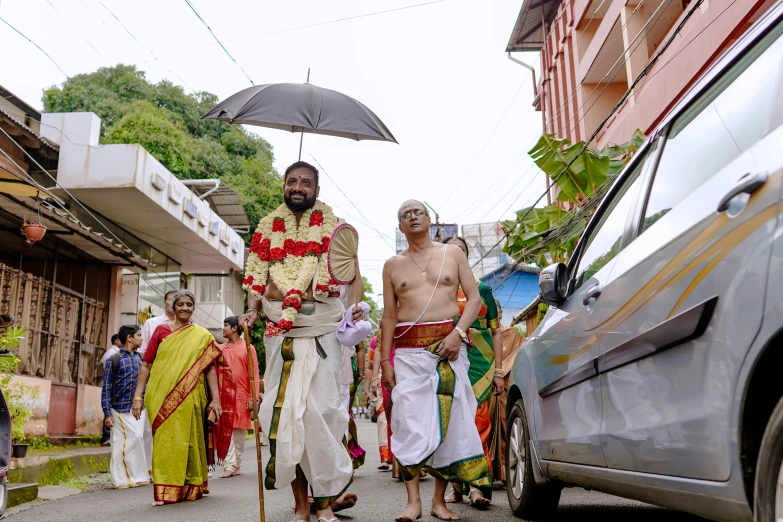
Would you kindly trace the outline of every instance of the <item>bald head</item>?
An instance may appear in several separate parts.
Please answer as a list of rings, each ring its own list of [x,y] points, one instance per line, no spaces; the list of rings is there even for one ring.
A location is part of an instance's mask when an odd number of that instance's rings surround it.
[[[426,206],[421,202],[414,199],[405,201],[398,210],[398,221],[402,221],[402,217],[403,213],[407,211],[411,211],[415,209],[423,209],[428,218],[429,217],[429,213]]]

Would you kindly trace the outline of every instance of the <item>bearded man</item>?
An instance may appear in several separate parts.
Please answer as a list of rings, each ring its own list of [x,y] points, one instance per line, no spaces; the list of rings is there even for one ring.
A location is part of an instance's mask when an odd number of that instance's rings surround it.
[[[248,292],[248,310],[239,320],[240,324],[255,324],[262,306],[267,320],[264,343],[266,348],[265,397],[259,412],[259,424],[268,436],[271,456],[266,467],[265,488],[280,489],[291,484],[295,500],[295,521],[309,520],[308,481],[312,489],[315,510],[319,521],[334,522],[333,503],[353,505],[357,496],[347,493],[338,499],[352,481],[354,465],[342,441],[348,425],[348,413],[342,406],[340,397],[342,349],[334,334],[346,310],[339,298],[340,288],[330,276],[326,263],[328,244],[338,222],[331,208],[317,199],[320,192],[318,170],[307,162],[298,161],[285,171],[283,190],[285,203],[261,220],[253,237],[245,271],[244,287]],[[347,289],[349,295],[356,295],[355,285],[363,283],[357,267],[356,279]],[[362,308],[355,307],[352,314],[355,322],[362,318]]]
[[[430,238],[430,216],[422,203],[410,199],[398,211],[399,227],[408,241],[408,249],[387,261],[383,269],[384,312],[381,345],[381,368],[384,387],[391,392],[391,451],[400,464],[408,495],[407,506],[396,522],[411,522],[421,517],[422,509],[419,491],[419,473],[422,468],[436,478],[431,515],[442,520],[457,520],[460,516],[449,510],[443,497],[448,481],[484,487],[491,485],[491,474],[475,422],[477,402],[469,380],[467,350],[472,343],[467,333],[482,306],[479,291],[464,252],[456,246],[433,243]],[[461,316],[456,293],[461,285],[467,299]]]

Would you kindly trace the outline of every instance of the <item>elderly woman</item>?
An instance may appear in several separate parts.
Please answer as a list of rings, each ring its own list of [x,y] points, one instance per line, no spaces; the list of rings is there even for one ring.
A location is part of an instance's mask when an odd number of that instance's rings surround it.
[[[196,500],[208,493],[208,465],[204,419],[217,421],[222,412],[217,374],[215,364],[222,352],[212,335],[205,328],[191,324],[190,320],[195,308],[195,298],[189,290],[179,290],[172,298],[175,319],[158,326],[150,339],[139,374],[132,412],[138,420],[145,404],[153,434],[153,457],[154,506],[186,500]],[[208,402],[205,380],[212,400]]]

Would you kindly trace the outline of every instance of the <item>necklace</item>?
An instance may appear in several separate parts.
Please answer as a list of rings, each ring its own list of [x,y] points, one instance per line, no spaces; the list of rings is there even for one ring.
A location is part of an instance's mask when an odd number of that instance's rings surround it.
[[[423,269],[421,268],[415,260],[409,250],[408,254],[411,259],[417,267],[421,271],[422,277],[426,277],[427,273],[426,270],[428,267],[431,261],[432,257],[434,253],[434,246],[431,253],[431,254],[427,263]]]

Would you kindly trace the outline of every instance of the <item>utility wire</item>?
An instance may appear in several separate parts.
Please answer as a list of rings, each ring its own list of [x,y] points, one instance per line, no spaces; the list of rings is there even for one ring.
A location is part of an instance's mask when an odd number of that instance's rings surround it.
[[[615,72],[611,79],[606,84],[598,96],[588,108],[584,112],[580,117],[579,112],[590,100],[597,89],[601,82],[598,83],[586,100],[583,100],[582,104],[574,110],[574,115],[566,123],[566,127],[577,118],[574,127],[575,129],[577,124],[582,121],[604,93],[613,80],[615,78],[622,68],[615,68],[622,57],[629,56],[623,60],[623,64],[627,62],[631,55],[641,44],[643,40],[636,44],[633,50],[629,54],[628,52],[644,30],[646,26],[650,23],[651,17],[640,30],[630,43],[627,48],[623,50],[618,59],[607,71],[602,80],[602,81],[606,79],[613,69]],[[553,122],[567,107],[568,101],[573,98],[578,87],[574,89],[571,97],[560,108],[557,112],[551,119]],[[645,2],[643,0],[631,14],[623,28],[629,24],[631,20],[639,11],[640,6]],[[590,69],[599,61],[606,52],[605,50],[600,57],[598,57]],[[653,26],[658,22],[663,14],[663,11],[654,21]],[[619,37],[616,35],[610,44],[606,46],[608,48]],[[657,13],[664,4],[662,2],[653,14]],[[522,193],[513,201],[511,207],[521,197]],[[535,143],[535,139],[529,146],[528,148],[533,146]],[[524,190],[528,188],[532,182],[532,180],[530,181]],[[483,219],[490,212],[488,212],[481,218]],[[673,0],[669,0],[667,7]],[[510,207],[503,214],[507,213]],[[532,164],[530,168],[531,168],[536,164]],[[580,85],[581,85],[585,82],[583,81]],[[527,174],[526,171],[523,176]]]
[[[444,207],[462,184],[474,167],[482,155],[487,146],[490,142],[505,119],[527,80],[531,76],[531,72],[529,69],[525,77],[517,90],[491,133],[476,156],[473,161],[449,194],[443,201],[440,206],[442,208]]]
[[[372,225],[370,221],[345,193],[342,189],[328,173],[318,161],[311,153],[308,153],[310,156],[321,169],[322,172],[333,182],[340,192],[356,210],[366,221],[366,225],[377,233],[387,244],[390,248],[395,249],[389,242],[386,238],[390,236],[383,233],[378,230]]]
[[[71,30],[75,33],[91,47],[107,64],[107,65],[111,65],[111,62],[83,35],[72,26],[71,24],[55,6],[50,0],[46,0],[47,2],[52,8]]]
[[[22,37],[41,51],[69,80],[70,77],[59,65],[49,54],[36,43],[29,38],[0,16],[0,20]]]
[[[142,43],[127,27],[118,17],[115,13],[108,8],[105,3],[99,0],[99,2],[102,6],[117,22],[125,31],[135,41],[148,52],[161,67],[181,81],[183,85],[184,85],[194,93],[198,92],[188,85],[180,76],[169,69],[164,65],[162,63],[151,49]]]
[[[205,20],[200,15],[193,5],[190,0],[185,0],[185,2],[199,19],[209,32],[215,40],[220,46],[228,57],[234,62],[245,75],[252,85],[255,86],[255,84],[248,74],[244,69],[234,58],[229,52],[221,41],[219,40]]]
[[[672,33],[668,40],[658,50],[655,55],[648,63],[632,83],[612,109],[609,114],[598,126],[591,136],[580,149],[580,150],[558,175],[556,175],[548,185],[544,193],[540,195],[537,199],[524,215],[520,216],[516,221],[523,221],[524,219],[543,198],[556,183],[559,179],[584,152],[597,135],[625,102],[630,94],[636,86],[646,75],[652,68],[682,30],[685,24],[705,0],[697,0]],[[684,47],[690,45],[694,40],[721,17],[737,0],[733,0],[722,12],[711,21],[695,36]],[[490,251],[499,245],[509,236],[507,232],[490,250]],[[473,265],[474,267],[485,258],[486,254]],[[671,63],[671,59],[663,65],[661,69]]]
[[[411,5],[398,8],[375,12],[343,18],[287,28],[230,39],[224,41],[231,42],[284,33],[298,30],[311,28],[364,18],[420,7],[451,1],[452,0],[437,0],[434,1]],[[172,57],[209,47],[216,44],[207,44],[160,57],[165,58]]]

